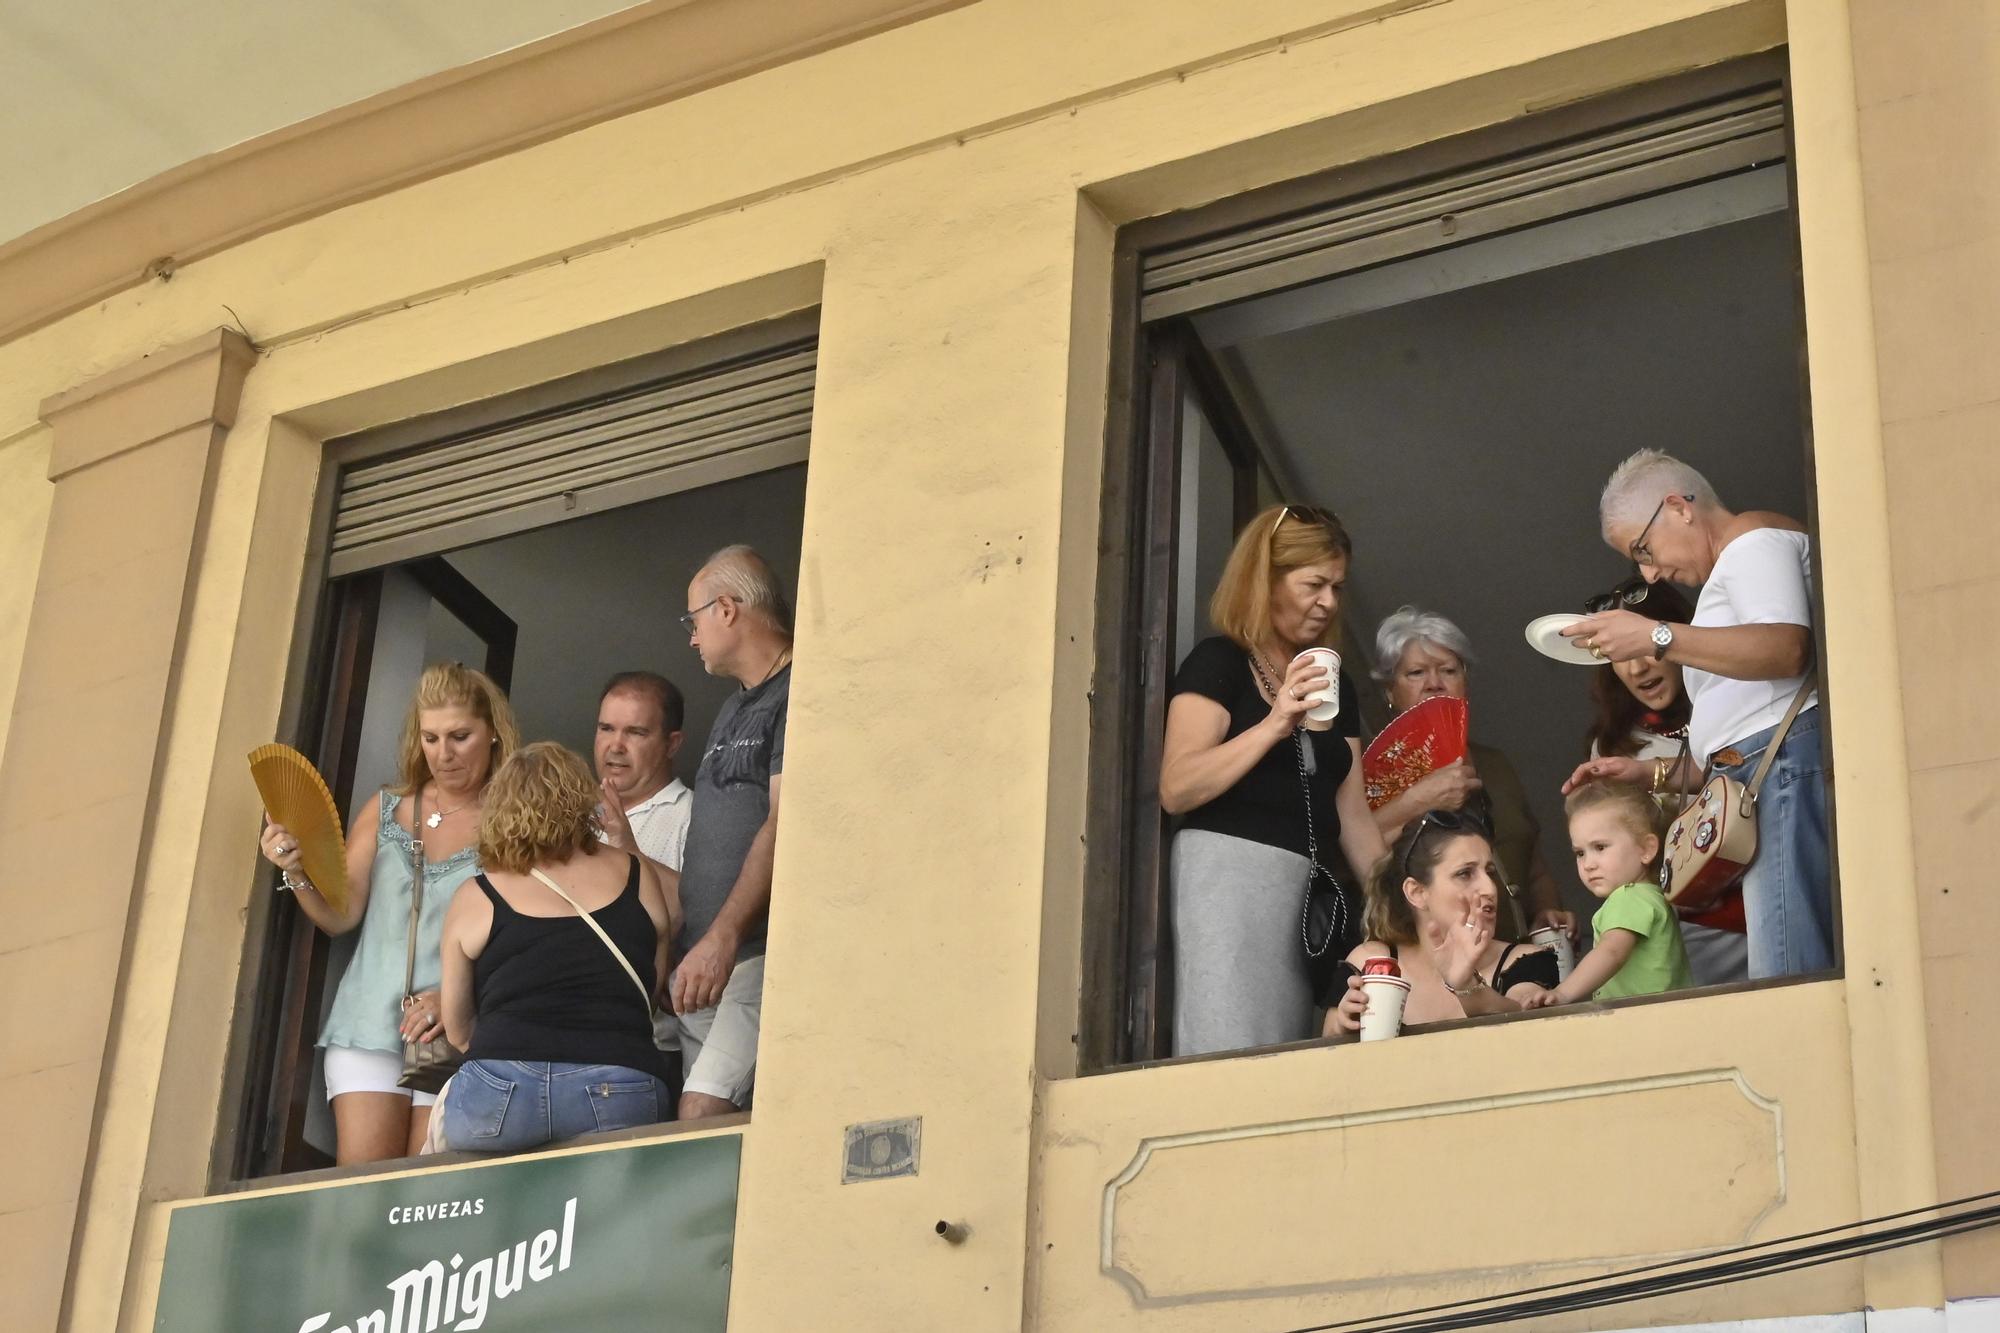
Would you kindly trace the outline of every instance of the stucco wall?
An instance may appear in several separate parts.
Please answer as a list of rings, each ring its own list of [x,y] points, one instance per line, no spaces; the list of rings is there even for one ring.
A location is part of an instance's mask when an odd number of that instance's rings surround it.
[[[39,399],[239,311],[262,351],[218,456],[123,978],[69,1284],[75,1328],[146,1327],[169,1201],[204,1189],[241,944],[264,910],[252,894],[256,808],[239,756],[277,726],[308,541],[319,440],[819,303],[822,341],[799,586],[800,624],[758,1105],[746,1138],[731,1323],[738,1329],[1290,1326],[1354,1313],[1352,1280],[1388,1243],[1339,1251],[1339,1200],[1267,1216],[1244,1179],[1380,1191],[1391,1177],[1330,1166],[1326,1121],[1426,1108],[1420,1140],[1373,1138],[1410,1165],[1393,1183],[1418,1202],[1459,1198],[1458,1154],[1517,1141],[1527,1190],[1540,1134],[1571,1141],[1611,1115],[1664,1135],[1687,1116],[1723,1124],[1772,1208],[1720,1217],[1702,1190],[1669,1180],[1658,1228],[1621,1230],[1559,1207],[1540,1220],[1548,1268],[1581,1271],[1664,1249],[1803,1229],[1935,1198],[1899,712],[1839,723],[1848,980],[1452,1034],[1372,1051],[1326,1049],[1073,1080],[1088,672],[1113,225],[1785,41],[1785,10],[1770,0],[1184,3],[990,0],[275,231],[0,347],[0,439],[32,428]],[[1878,631],[1891,612],[1878,421],[1852,404],[1873,385],[1849,53],[1842,7],[1811,4],[1792,19],[1802,225],[1834,698],[1893,697],[1900,658]],[[1919,1250],[1792,1284],[1618,1312],[1617,1321],[1719,1314],[1934,1304],[1936,1257]],[[925,1117],[923,1172],[913,1180],[840,1185],[841,1128],[906,1113]],[[1504,1282],[1425,1250],[1364,1298],[1376,1309]],[[1505,1124],[1437,1108],[1505,1089]],[[1104,1189],[1158,1143],[1107,1222]],[[949,1248],[932,1233],[937,1218],[966,1220],[973,1238]]]
[[[36,427],[0,445],[0,754],[4,754],[8,726],[53,490],[48,480],[49,438],[47,430]]]

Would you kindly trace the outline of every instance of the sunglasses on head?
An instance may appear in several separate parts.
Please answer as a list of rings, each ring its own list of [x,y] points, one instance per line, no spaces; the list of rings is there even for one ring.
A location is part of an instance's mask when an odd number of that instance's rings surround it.
[[[1287,506],[1282,507],[1270,535],[1273,539],[1287,517],[1338,531],[1341,521],[1332,510],[1314,506]]]
[[[1413,878],[1411,867],[1414,854],[1427,829],[1434,826],[1448,833],[1475,833],[1490,840],[1492,835],[1486,821],[1474,812],[1463,810],[1427,810],[1420,817],[1416,829],[1404,851],[1401,863],[1404,878]]]
[[[1607,592],[1590,597],[1584,604],[1585,614],[1595,614],[1616,609],[1622,606],[1629,607],[1638,605],[1644,601],[1651,586],[1642,576],[1634,575]]]

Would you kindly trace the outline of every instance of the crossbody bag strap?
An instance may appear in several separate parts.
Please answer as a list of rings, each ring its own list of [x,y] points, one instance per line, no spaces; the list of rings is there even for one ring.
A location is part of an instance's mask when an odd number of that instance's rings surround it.
[[[1787,712],[1768,744],[1763,757],[1747,789],[1749,801],[1755,801],[1775,761],[1790,728],[1801,710],[1806,696],[1814,688],[1814,678],[1810,674],[1802,683]]]
[[[408,940],[405,983],[403,991],[405,998],[413,993],[414,971],[417,955],[417,938],[419,929],[421,908],[425,887],[425,850],[420,831],[422,827],[421,784],[412,799],[411,845],[412,869],[411,910]]]
[[[540,870],[531,868],[529,873],[556,893],[573,907],[583,921],[601,940],[641,994],[650,1019],[655,1015],[651,995],[629,960],[616,945],[599,923],[558,884]]]

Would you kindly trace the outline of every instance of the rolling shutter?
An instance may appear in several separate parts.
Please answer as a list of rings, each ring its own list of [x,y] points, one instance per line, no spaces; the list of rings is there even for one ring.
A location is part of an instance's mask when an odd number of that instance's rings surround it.
[[[357,459],[338,470],[328,574],[336,577],[797,462],[808,455],[817,340],[809,336],[732,359],[433,439],[416,447]]]
[[[1271,220],[1146,252],[1141,256],[1141,313],[1147,321],[1214,306],[1648,194],[1782,160],[1786,155],[1783,88],[1772,82],[1754,89],[1452,171],[1411,184],[1340,200]]]

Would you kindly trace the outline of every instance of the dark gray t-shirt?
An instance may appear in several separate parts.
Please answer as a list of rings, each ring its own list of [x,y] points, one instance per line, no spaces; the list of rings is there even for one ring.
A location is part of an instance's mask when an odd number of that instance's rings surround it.
[[[785,727],[791,668],[789,664],[763,685],[733,693],[718,713],[697,770],[682,869],[681,897],[684,919],[674,947],[678,958],[708,931],[737,880],[756,833],[768,817],[770,779],[782,773]],[[765,949],[766,927],[761,919],[747,929],[738,951],[739,958],[761,955]]]

